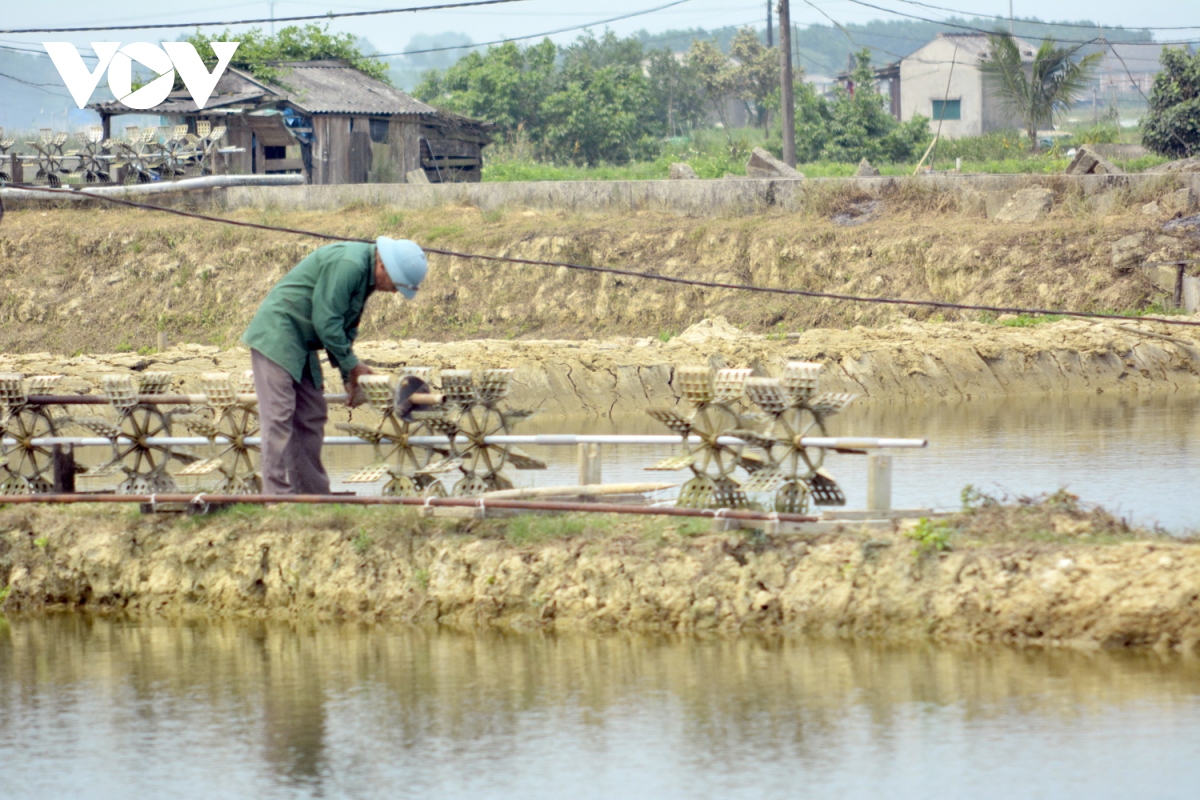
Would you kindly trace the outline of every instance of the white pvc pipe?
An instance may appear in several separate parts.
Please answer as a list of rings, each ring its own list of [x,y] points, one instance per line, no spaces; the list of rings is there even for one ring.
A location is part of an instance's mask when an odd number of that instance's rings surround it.
[[[85,193],[105,196],[141,196],[192,190],[252,185],[259,186],[298,185],[306,182],[303,175],[294,174],[274,175],[215,175],[177,180],[167,180],[144,184],[88,188],[82,187]],[[8,188],[0,189],[0,198],[5,200],[58,199],[88,199],[84,193],[38,192],[36,186],[24,189]]]

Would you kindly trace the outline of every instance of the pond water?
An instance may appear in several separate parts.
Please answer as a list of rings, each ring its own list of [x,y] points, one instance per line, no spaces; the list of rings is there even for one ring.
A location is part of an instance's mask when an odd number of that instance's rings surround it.
[[[1176,534],[1200,529],[1200,503],[1194,502],[1200,479],[1200,396],[1073,396],[951,403],[855,404],[829,422],[830,435],[928,438],[928,449],[895,451],[893,507],[956,510],[965,484],[998,495],[1033,495],[1065,488],[1084,499],[1145,525],[1160,525]],[[605,483],[682,481],[688,473],[647,472],[645,468],[679,449],[675,446],[606,446],[601,453]],[[613,419],[536,417],[516,427],[515,433],[668,433],[666,428],[644,414]],[[550,465],[546,471],[506,471],[517,486],[573,485],[579,481],[575,447],[522,447]],[[371,447],[342,446],[327,448],[325,458],[336,489],[365,494],[378,493],[382,484],[344,484],[340,480],[373,461]],[[849,508],[865,507],[867,461],[861,456],[830,454],[825,466],[845,489]],[[213,478],[178,479],[183,491],[198,491],[212,484]],[[114,478],[80,480],[80,490],[111,489]],[[108,456],[97,448],[87,454],[84,463],[96,463]],[[673,496],[667,491],[656,498],[666,502]]]
[[[407,628],[210,623],[173,624],[65,616],[0,622],[0,797],[343,798],[931,798],[1194,798],[1200,781],[1200,663],[1158,655],[1027,651],[1002,648],[897,647],[808,640],[466,635]]]
[[[1158,524],[1176,533],[1200,529],[1200,504],[1196,500],[1200,477],[1200,397],[1165,395],[1124,397],[1078,395],[1052,398],[1018,398],[989,402],[854,405],[830,420],[829,435],[928,438],[928,449],[894,451],[893,507],[957,510],[965,484],[993,494],[1032,495],[1065,488],[1084,499],[1146,525]],[[605,446],[602,452],[604,481],[617,483],[683,480],[688,473],[649,472],[645,469],[678,448],[658,446]],[[645,415],[614,419],[552,419],[535,417],[517,428],[516,433],[667,433],[666,428]],[[517,485],[570,485],[578,482],[577,453],[574,447],[523,447],[525,451],[548,462],[548,471],[507,471]],[[848,508],[864,508],[866,497],[866,460],[863,456],[831,454],[824,464],[846,490]],[[333,473],[347,474],[370,458],[365,448],[336,448],[327,459]]]

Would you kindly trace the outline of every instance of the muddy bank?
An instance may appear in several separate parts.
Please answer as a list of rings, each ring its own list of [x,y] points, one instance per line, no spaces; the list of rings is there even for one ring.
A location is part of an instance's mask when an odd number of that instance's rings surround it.
[[[400,621],[469,629],[769,632],[907,640],[925,639],[1093,647],[1152,646],[1191,652],[1200,640],[1200,545],[1130,534],[1108,518],[1050,504],[1040,511],[1037,535],[970,540],[970,525],[955,533],[936,526],[886,533],[764,537],[708,533],[704,525],[593,517],[534,517],[469,522],[421,518],[413,511],[330,509],[235,510],[216,517],[183,520],[104,509],[11,508],[0,512],[0,581],[8,614],[60,608],[174,617],[223,616]]]
[[[469,205],[412,211],[361,203],[326,212],[240,209],[227,214],[240,220],[355,237],[403,236],[428,246],[466,252],[617,267],[713,281],[873,296],[1074,310],[1141,309],[1160,301],[1174,289],[1140,267],[1145,263],[1200,257],[1195,238],[1163,235],[1162,223],[1185,206],[1158,205],[1179,191],[1169,177],[1131,193],[1100,216],[1067,186],[1057,186],[1054,210],[1036,223],[999,223],[957,194],[900,186],[871,196],[849,184],[813,194],[799,212],[770,209],[748,216],[605,211],[588,215],[518,207],[484,211]],[[323,241],[144,212],[106,209],[13,210],[0,227],[0,351],[101,352],[157,347],[157,332],[165,331],[171,341],[233,346],[272,283]],[[362,338],[436,341],[669,337],[706,318],[724,316],[741,329],[761,333],[883,325],[906,319],[978,320],[980,315],[696,288],[550,267],[491,263],[434,256],[428,281],[414,302],[380,297],[363,319]]]
[[[1026,394],[1145,392],[1193,392],[1200,388],[1197,361],[1200,350],[1175,329],[1166,332],[1175,342],[1152,336],[1167,327],[1131,321],[1114,324],[1066,320],[1022,328],[980,323],[921,323],[909,321],[874,329],[809,330],[795,340],[744,332],[720,318],[704,321],[665,342],[657,338],[596,340],[476,340],[452,343],[431,343],[412,340],[362,342],[357,349],[366,362],[382,370],[397,371],[408,365],[447,368],[515,367],[516,371],[510,405],[561,415],[641,413],[650,404],[672,404],[678,399],[673,383],[675,366],[700,364],[754,368],[759,375],[779,375],[788,360],[806,360],[824,363],[823,389],[854,393],[873,401],[992,398]],[[250,367],[246,349],[188,345],[158,353],[58,356],[46,353],[0,354],[0,371],[65,374],[64,391],[94,394],[104,373],[162,370],[175,372],[179,388],[196,390],[195,375],[212,370],[239,371]],[[340,391],[331,375],[329,390]]]

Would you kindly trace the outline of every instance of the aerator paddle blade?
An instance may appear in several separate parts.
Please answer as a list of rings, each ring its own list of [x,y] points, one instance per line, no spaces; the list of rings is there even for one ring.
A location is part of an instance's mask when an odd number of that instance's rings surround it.
[[[413,395],[421,393],[428,393],[432,391],[428,383],[420,378],[412,375],[407,375],[400,379],[397,385],[394,409],[396,415],[405,421],[410,422],[414,421],[412,414],[414,406],[411,400]]]

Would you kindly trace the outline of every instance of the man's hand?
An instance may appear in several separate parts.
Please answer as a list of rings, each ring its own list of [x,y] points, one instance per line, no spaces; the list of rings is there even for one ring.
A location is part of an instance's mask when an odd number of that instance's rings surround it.
[[[345,388],[347,395],[346,405],[351,408],[355,408],[361,405],[365,402],[365,395],[360,391],[359,384],[359,380],[363,375],[374,374],[372,369],[368,366],[360,362],[359,364],[352,368],[345,383]]]

